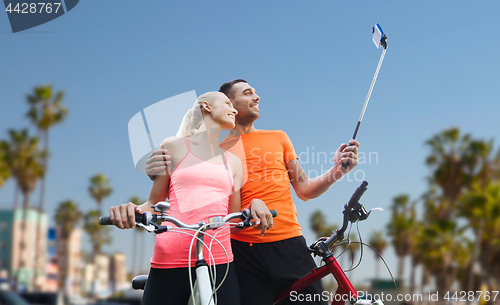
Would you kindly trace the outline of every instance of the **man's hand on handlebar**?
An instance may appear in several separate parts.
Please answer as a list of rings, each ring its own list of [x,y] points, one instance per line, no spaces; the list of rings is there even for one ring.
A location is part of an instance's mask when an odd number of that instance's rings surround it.
[[[171,164],[171,157],[168,153],[166,149],[157,149],[152,152],[148,159],[146,163],[146,172],[152,181],[155,175],[165,175],[165,171],[167,167]]]
[[[143,211],[136,205],[131,202],[113,207],[109,208],[109,217],[111,222],[117,227],[121,229],[129,229],[135,227],[135,213],[143,213]]]
[[[256,225],[253,229],[261,230],[261,236],[263,236],[265,232],[273,227],[273,217],[266,204],[262,200],[258,199],[253,199],[250,203],[248,207],[251,211],[251,215]]]

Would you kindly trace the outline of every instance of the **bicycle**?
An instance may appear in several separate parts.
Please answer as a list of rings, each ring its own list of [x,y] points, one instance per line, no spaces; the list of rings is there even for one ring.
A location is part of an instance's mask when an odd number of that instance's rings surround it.
[[[333,230],[331,237],[321,237],[309,246],[308,250],[316,256],[321,256],[324,263],[321,267],[317,267],[307,274],[293,283],[277,295],[274,301],[274,305],[291,296],[292,292],[297,292],[320,280],[330,274],[333,275],[338,284],[337,290],[332,297],[332,305],[342,305],[348,302],[352,304],[358,303],[383,305],[382,301],[378,300],[367,302],[364,300],[358,300],[358,294],[334,256],[330,250],[335,246],[340,244],[344,239],[344,234],[347,229],[349,223],[355,223],[361,221],[366,220],[372,211],[382,209],[378,208],[368,211],[358,202],[367,189],[368,182],[364,181],[356,190],[346,205],[345,203],[343,214],[343,226],[339,229]],[[365,245],[361,241],[360,245]]]
[[[166,213],[170,208],[169,202],[159,202],[151,207],[160,214],[153,214],[148,211],[141,214],[136,213],[135,216],[136,225],[141,227],[151,233],[159,234],[170,231],[191,235],[193,238],[189,250],[190,256],[194,240],[196,240],[196,254],[197,258],[195,266],[196,280],[195,284],[191,286],[191,296],[189,304],[214,305],[216,297],[215,292],[223,283],[228,271],[226,267],[226,273],[219,287],[212,287],[211,282],[215,283],[214,271],[210,277],[209,266],[203,256],[203,248],[206,247],[210,251],[214,239],[225,250],[221,243],[215,237],[220,231],[214,235],[210,235],[205,231],[216,229],[230,223],[229,228],[233,227],[242,229],[254,226],[255,224],[252,219],[251,214],[249,209],[229,214],[225,216],[214,216],[209,218],[207,224],[203,221],[190,225],[184,223],[175,217],[166,215]],[[132,288],[138,290],[144,290],[148,276],[146,275],[138,275],[132,281]],[[108,216],[103,216],[99,218],[99,225],[113,225]],[[159,225],[158,222],[166,222],[172,222],[177,227]],[[204,241],[205,235],[209,235],[212,239],[208,247]],[[194,234],[175,230],[180,229],[195,231]],[[277,211],[271,210],[272,217],[277,217]],[[229,222],[234,219],[239,219],[243,221],[235,223]],[[192,275],[190,270],[189,277],[192,284]],[[191,255],[189,258],[189,265],[191,265]],[[229,260],[227,258],[227,264],[229,265]],[[226,251],[226,258],[228,257]]]
[[[344,234],[349,224],[356,223],[367,219],[372,211],[381,209],[373,209],[368,211],[358,202],[367,189],[368,182],[364,181],[356,190],[346,205],[345,203],[343,214],[343,226],[339,229],[333,230],[331,237],[322,237],[311,244],[307,249],[316,256],[321,256],[324,265],[315,268],[279,293],[274,300],[274,305],[285,299],[291,297],[292,292],[297,292],[320,280],[330,274],[333,275],[338,284],[337,290],[332,297],[332,305],[342,305],[349,301],[349,304],[366,305],[370,304],[383,305],[382,300],[359,300],[357,292],[332,253],[331,249],[336,246],[341,245],[344,239]],[[215,228],[220,227],[216,224],[227,223],[228,220],[238,218],[245,219],[237,224],[236,227],[245,228],[252,225],[248,210],[244,211],[230,214],[223,218],[219,216],[215,219],[209,221],[209,224],[202,225],[208,229],[212,229],[210,222],[214,223]],[[156,215],[151,216],[147,211],[144,215],[140,214],[136,214],[136,223],[151,232],[160,233],[167,230],[152,221]],[[200,272],[204,278],[197,287],[201,293],[202,289],[205,296],[212,295],[215,290],[211,288],[207,269],[201,269]],[[132,281],[132,285],[133,289],[144,289],[147,279],[147,275],[141,275],[136,277]],[[161,218],[161,220],[172,222],[180,227],[195,229],[201,228],[199,224],[190,226],[180,223],[173,217],[166,216]],[[197,243],[197,250],[202,249],[204,231]],[[152,231],[144,225],[148,223],[152,224],[156,229]],[[214,304],[212,299],[210,299],[212,303],[207,298],[200,304]],[[160,207],[155,207],[155,211],[161,212]],[[360,244],[365,245],[361,240]]]

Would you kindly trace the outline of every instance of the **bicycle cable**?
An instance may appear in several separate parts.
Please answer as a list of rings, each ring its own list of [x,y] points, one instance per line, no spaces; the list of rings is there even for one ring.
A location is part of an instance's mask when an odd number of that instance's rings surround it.
[[[213,284],[216,283],[216,274],[215,259],[211,251],[211,244],[207,249],[209,252],[209,263],[212,262],[212,272],[210,273]],[[229,257],[227,252],[225,248],[220,241],[219,241],[210,234],[203,231],[204,236],[208,236],[212,239],[211,242],[215,239],[219,245],[220,245],[224,252],[226,257],[226,261],[228,261]],[[193,236],[190,244],[189,253],[189,265],[191,264],[192,248],[195,239],[200,239],[196,236]],[[214,284],[212,288],[212,293],[214,296],[214,303],[217,304],[217,298],[215,284]],[[195,304],[194,297],[194,288],[191,283],[191,288],[192,298],[193,304]],[[207,223],[199,228],[196,232],[197,233],[201,232],[201,230],[206,228],[208,225]],[[192,284],[192,273],[190,269],[189,278]],[[206,243],[202,242],[206,248]]]
[[[210,275],[211,279],[215,284],[216,275],[216,271],[214,266],[215,264],[215,260],[211,251],[211,248],[203,241],[198,237],[197,238],[197,233],[202,232],[200,231],[208,225],[204,225],[198,229],[178,228],[182,230],[195,231],[195,234],[187,233],[189,232],[180,231],[173,229],[168,232],[174,232],[184,234],[192,237],[189,250],[188,265],[191,266],[192,248],[195,240],[199,240],[206,249],[209,253],[209,263],[213,261],[212,268]],[[192,276],[192,271],[190,267],[188,267],[189,280],[190,282],[191,297],[194,304],[194,290]],[[229,258],[227,251],[220,241],[215,239],[218,244],[220,245],[224,252],[226,257],[227,262]],[[213,236],[205,232],[204,231],[204,235],[214,239]],[[212,289],[212,294],[214,294],[216,300],[216,290]]]
[[[227,259],[226,267],[226,271],[224,276],[220,283],[216,288],[217,291],[220,287],[221,287],[227,276],[229,271],[229,259]],[[210,243],[210,249],[212,246],[213,239],[216,239],[216,236],[221,232],[224,230],[230,229],[233,227],[231,226],[236,227],[238,225],[234,225],[228,224],[230,225],[226,228],[223,228],[214,234],[212,239]]]
[[[380,253],[376,250],[370,245],[365,243],[359,242],[355,242],[353,243],[357,243],[363,246],[369,247],[371,249],[377,254],[384,264],[392,279],[398,294],[400,294],[400,291],[396,281],[387,263]]]
[[[213,256],[207,245],[206,245],[204,241],[203,241],[194,234],[188,233],[189,232],[180,231],[173,229],[168,231],[171,232],[183,234],[193,237],[191,241],[192,243],[194,239],[195,239],[201,242],[204,247],[209,251],[209,262],[211,256],[213,259]],[[192,278],[191,262],[192,248],[191,246],[189,250],[188,265],[188,273],[189,277],[191,294],[192,298],[194,298],[194,290]],[[180,228],[183,230],[193,231],[197,232],[200,230],[185,228]]]
[[[360,257],[358,262],[356,266],[354,267],[353,268],[353,264],[352,265],[351,263],[351,268],[343,271],[347,272],[351,271],[357,268],[360,264],[362,260],[363,254],[363,247],[360,247]],[[360,241],[360,243],[362,243],[362,239],[359,228],[359,221],[357,221],[356,224],[356,229],[358,233],[358,237]],[[353,263],[354,260],[354,253],[352,252],[351,251],[352,255],[352,263]],[[354,242],[352,243],[356,243],[358,242]]]
[[[360,264],[362,260],[363,254],[363,246],[365,246],[369,248],[375,252],[382,261],[384,264],[393,282],[395,287],[398,294],[400,294],[400,291],[396,281],[387,263],[381,254],[370,245],[363,242],[361,236],[359,229],[359,222],[357,222],[357,226],[358,236],[360,240],[359,242],[353,241],[349,240],[351,239],[344,240],[338,243],[331,247],[331,249],[341,246],[347,243],[347,245],[339,255],[335,257],[335,261],[336,260],[346,251],[348,247],[350,247],[351,243],[360,244],[361,246],[360,254],[360,258],[357,265],[353,268],[346,270],[344,270],[344,272],[348,272],[353,270],[357,268]],[[401,302],[402,305],[405,304]],[[350,233],[350,228],[349,231]]]
[[[333,249],[343,245],[347,243],[347,245],[342,251],[339,255],[335,256],[334,260],[337,260],[349,247],[351,243],[351,240],[348,238],[347,238],[333,245],[330,249]],[[352,225],[353,224],[351,224],[349,228],[349,233]],[[324,263],[324,261],[320,261],[323,263]]]
[[[191,241],[191,245],[192,245],[193,240],[197,240],[201,242],[204,247],[209,251],[209,260],[210,262],[210,257],[214,257],[210,251],[204,241],[203,241],[194,234],[182,231],[178,231],[183,230],[199,232],[200,229],[180,228],[179,229],[180,230],[173,229],[169,230],[168,232],[178,233],[187,235],[193,237]],[[193,286],[191,264],[192,247],[190,247],[189,251],[188,264],[188,268],[187,266],[188,271],[190,286],[191,293],[191,297],[193,300],[193,304],[195,303],[194,300],[194,288]]]

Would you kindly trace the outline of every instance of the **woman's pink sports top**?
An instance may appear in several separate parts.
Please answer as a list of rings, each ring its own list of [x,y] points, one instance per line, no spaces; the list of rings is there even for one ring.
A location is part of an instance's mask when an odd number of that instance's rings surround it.
[[[187,224],[195,224],[201,221],[207,222],[208,218],[214,216],[224,216],[228,214],[229,198],[232,192],[234,182],[231,168],[228,162],[228,154],[226,150],[225,155],[226,164],[211,162],[200,158],[192,153],[189,141],[186,137],[185,141],[188,152],[170,176],[169,191],[169,201],[171,207],[167,214],[175,217]],[[192,236],[174,232],[166,232],[157,235],[153,255],[151,259],[151,268],[175,268],[188,267],[189,251]],[[233,256],[230,244],[230,231],[226,225],[215,230],[208,230],[207,233],[217,238],[222,244],[228,253],[229,261],[233,261]],[[225,252],[217,242],[213,240],[211,251],[217,265],[227,263]],[[196,258],[196,239],[192,249],[191,266],[195,266]],[[209,263],[209,251],[204,247],[204,259]],[[205,244],[209,245],[212,239],[209,235],[205,235],[204,240]],[[164,222],[163,225],[176,226],[169,222]],[[193,231],[182,230],[183,232],[194,233]]]

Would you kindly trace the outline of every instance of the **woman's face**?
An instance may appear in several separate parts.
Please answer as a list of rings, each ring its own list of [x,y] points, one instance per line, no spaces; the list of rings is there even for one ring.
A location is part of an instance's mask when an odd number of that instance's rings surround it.
[[[222,94],[214,100],[211,105],[211,115],[214,121],[218,123],[224,129],[233,129],[235,126],[235,117],[238,112],[233,106],[230,100],[223,94]]]

